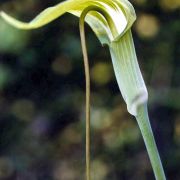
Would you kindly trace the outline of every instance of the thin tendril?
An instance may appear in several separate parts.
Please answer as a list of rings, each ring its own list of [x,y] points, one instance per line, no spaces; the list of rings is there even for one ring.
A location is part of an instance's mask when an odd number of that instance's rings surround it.
[[[86,42],[85,35],[85,30],[84,26],[85,18],[89,11],[96,11],[103,15],[107,21],[107,22],[110,28],[111,25],[108,20],[110,18],[106,12],[102,11],[102,9],[96,6],[90,6],[83,10],[83,11],[81,14],[79,24],[80,34],[82,50],[83,55],[85,72],[86,86],[86,180],[91,180],[90,169],[90,148],[90,79],[89,62],[87,52]]]
[[[82,49],[83,56],[84,62],[85,73],[86,87],[86,180],[90,180],[91,179],[90,176],[90,77],[89,64],[87,52],[86,42],[85,35],[84,22],[85,14],[82,14],[80,18],[79,25],[80,30],[80,34]]]

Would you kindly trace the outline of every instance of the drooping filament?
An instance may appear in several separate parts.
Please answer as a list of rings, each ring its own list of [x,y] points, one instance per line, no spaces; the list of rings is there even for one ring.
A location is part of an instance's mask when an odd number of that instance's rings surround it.
[[[79,25],[80,33],[81,43],[83,56],[84,64],[85,73],[86,89],[86,180],[91,180],[90,170],[91,172],[90,163],[90,127],[90,76],[89,63],[87,51],[85,35],[85,30],[84,26],[85,18],[89,11],[93,11],[94,10],[99,11],[97,10],[101,11],[102,10],[95,6],[89,6],[88,8],[84,9],[80,17]],[[104,12],[100,12],[100,14],[102,13]],[[106,16],[106,14],[103,15]]]

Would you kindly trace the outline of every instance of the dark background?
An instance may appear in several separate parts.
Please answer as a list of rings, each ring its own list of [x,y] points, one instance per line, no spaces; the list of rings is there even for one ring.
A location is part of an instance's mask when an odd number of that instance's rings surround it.
[[[0,18],[0,180],[84,180],[85,164],[85,107],[85,85],[83,64],[78,25],[78,19],[70,14],[66,14],[46,26],[36,30],[28,31],[18,30],[6,24]],[[133,0],[132,2],[136,10],[138,18],[132,29],[139,63],[149,92],[149,110],[152,127],[168,180],[180,180],[180,93],[179,89],[180,73],[179,62],[180,52],[180,29],[179,14],[180,0]],[[91,122],[92,132],[92,180],[150,180],[154,179],[153,173],[141,135],[135,119],[127,113],[126,106],[119,91],[113,71],[108,48],[101,45],[89,27],[86,27],[86,33],[91,70],[92,94]],[[22,20],[29,21],[44,9],[55,4],[60,1],[42,0],[0,0],[0,9]]]

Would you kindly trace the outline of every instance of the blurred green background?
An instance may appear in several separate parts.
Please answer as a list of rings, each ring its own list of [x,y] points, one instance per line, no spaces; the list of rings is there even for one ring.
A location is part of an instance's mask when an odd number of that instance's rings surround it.
[[[0,19],[0,180],[84,180],[85,164],[85,89],[84,72],[78,25],[78,19],[71,15],[67,14],[42,28],[31,31],[21,31],[9,26]],[[180,180],[180,93],[179,89],[180,73],[180,17],[179,10],[180,0],[132,0],[138,18],[132,29],[139,63],[149,92],[149,109],[151,122],[157,144],[168,180]],[[126,106],[119,91],[113,71],[108,48],[101,45],[89,27],[87,25],[86,33],[91,70],[92,92],[91,122],[92,132],[92,180],[150,180],[154,179],[153,173],[141,135],[135,119],[127,113]],[[0,9],[22,20],[28,21],[44,9],[61,1],[41,0],[0,0]]]

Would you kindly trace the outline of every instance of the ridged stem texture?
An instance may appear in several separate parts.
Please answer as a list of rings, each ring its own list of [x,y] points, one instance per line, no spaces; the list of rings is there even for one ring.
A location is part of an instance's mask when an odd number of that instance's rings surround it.
[[[123,36],[119,41],[115,41],[110,44],[110,51],[114,68],[115,73],[119,87],[121,91],[123,97],[127,104],[128,112],[134,115],[137,121],[141,131],[148,153],[150,160],[156,179],[157,180],[166,180],[166,179],[162,165],[157,147],[154,138],[149,119],[148,115],[147,106],[147,102],[148,96],[146,88],[140,70],[137,60],[133,41],[131,31],[129,30]]]
[[[147,106],[145,105],[141,107],[139,107],[137,117],[136,115],[136,119],[140,128],[145,144],[148,152],[151,163],[155,176],[157,180],[164,180],[166,179],[164,171],[162,166],[161,161],[156,144],[154,138],[153,134],[149,120],[147,109]]]

